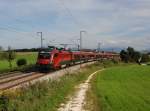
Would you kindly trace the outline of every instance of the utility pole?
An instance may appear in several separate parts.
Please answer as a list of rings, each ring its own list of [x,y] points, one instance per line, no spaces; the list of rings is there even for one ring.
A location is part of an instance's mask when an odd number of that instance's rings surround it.
[[[80,52],[82,49],[82,33],[85,33],[87,31],[82,31],[84,30],[80,31]]]
[[[98,52],[100,52],[101,48],[101,43],[99,41],[98,46]]]
[[[78,46],[78,52],[80,49],[80,45],[78,43],[77,48]]]
[[[40,34],[41,40],[41,48],[43,48],[43,39],[44,41],[43,37],[43,33],[41,32],[37,32],[37,34]]]
[[[114,50],[112,47],[112,52],[113,54]]]
[[[71,44],[77,46],[77,50],[79,51],[80,50],[80,46],[79,43],[75,43],[72,38],[71,40],[70,38],[70,41],[74,44]],[[80,39],[75,39],[78,41],[80,41]]]
[[[87,31],[82,31],[84,30],[80,31],[80,69],[82,67],[81,64],[81,56],[82,44],[82,33],[85,33]]]

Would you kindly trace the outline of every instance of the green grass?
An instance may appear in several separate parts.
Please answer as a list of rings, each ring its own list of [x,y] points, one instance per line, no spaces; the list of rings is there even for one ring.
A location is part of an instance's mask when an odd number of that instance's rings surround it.
[[[74,86],[75,86],[82,82],[92,73],[97,70],[101,68],[97,63],[96,65],[92,65],[85,68],[82,68],[82,71],[75,74],[68,74],[64,76],[57,81],[41,82],[42,83],[37,82],[37,83],[26,88],[22,88],[19,92],[14,94],[10,92],[9,94],[7,91],[7,95],[5,92],[4,96],[1,96],[0,98],[3,97],[8,98],[6,99],[0,101],[2,101],[0,105],[0,110],[13,111],[56,111],[56,110],[60,104],[61,103],[66,101],[66,96],[74,92]]]
[[[12,61],[12,69],[18,68],[17,67],[16,61],[21,58],[23,58],[27,60],[27,64],[29,65],[34,64],[36,63],[37,55],[38,54],[34,52],[32,53],[17,53],[16,56],[15,60]],[[2,71],[6,71],[10,69],[9,66],[9,62],[6,60],[0,60],[0,73]]]
[[[120,66],[109,68],[102,72],[98,74],[97,75],[93,80],[92,85],[93,92],[97,98],[97,101],[99,108],[100,111],[150,111],[150,66],[142,66],[134,65],[130,65],[128,66]]]

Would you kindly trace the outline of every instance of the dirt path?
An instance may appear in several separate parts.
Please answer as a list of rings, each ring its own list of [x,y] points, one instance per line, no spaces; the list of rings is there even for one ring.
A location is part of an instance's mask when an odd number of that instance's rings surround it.
[[[100,71],[101,71],[103,70],[99,70],[95,72],[90,75],[86,81],[78,86],[77,87],[77,92],[75,92],[75,95],[69,99],[69,101],[65,104],[61,104],[61,107],[57,110],[60,111],[85,111],[84,108],[84,106],[86,103],[85,99],[86,95],[86,91],[88,90],[90,83],[89,83],[93,76]]]

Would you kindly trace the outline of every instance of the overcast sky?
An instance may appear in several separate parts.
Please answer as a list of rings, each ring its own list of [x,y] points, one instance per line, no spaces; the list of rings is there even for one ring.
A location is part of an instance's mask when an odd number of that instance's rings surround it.
[[[35,33],[42,30],[44,39],[45,37],[44,44],[46,45],[49,43],[53,44],[56,43],[78,43],[77,39],[79,39],[79,34],[80,30],[84,30],[88,33],[83,34],[83,48],[96,48],[98,43],[101,42],[103,48],[112,47],[117,47],[124,48],[128,46],[134,47],[140,50],[146,49],[150,49],[150,0],[0,0],[0,45],[4,47],[8,47],[8,44],[14,48],[21,48],[40,47],[40,37]],[[53,40],[53,43],[49,42]]]

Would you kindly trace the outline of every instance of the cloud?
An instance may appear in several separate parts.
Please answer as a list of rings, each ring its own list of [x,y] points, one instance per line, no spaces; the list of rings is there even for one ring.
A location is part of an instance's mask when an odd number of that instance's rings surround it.
[[[83,46],[87,48],[96,48],[98,42],[102,42],[104,47],[124,47],[129,45],[140,49],[144,49],[149,48],[149,41],[145,41],[147,40],[150,34],[149,30],[150,30],[149,22],[150,16],[149,14],[150,10],[150,2],[147,0],[113,0],[12,0],[14,1],[8,0],[0,0],[0,23],[1,27],[12,27],[19,31],[23,31],[28,32],[27,34],[23,33],[20,33],[12,31],[7,31],[1,30],[0,40],[0,44],[4,46],[11,45],[15,48],[32,47],[39,47],[39,39],[36,34],[37,31],[43,31],[43,36],[45,39],[45,45],[49,41],[53,39],[57,42],[69,43],[71,38],[78,39],[80,30],[85,30],[88,32],[83,37]]]

